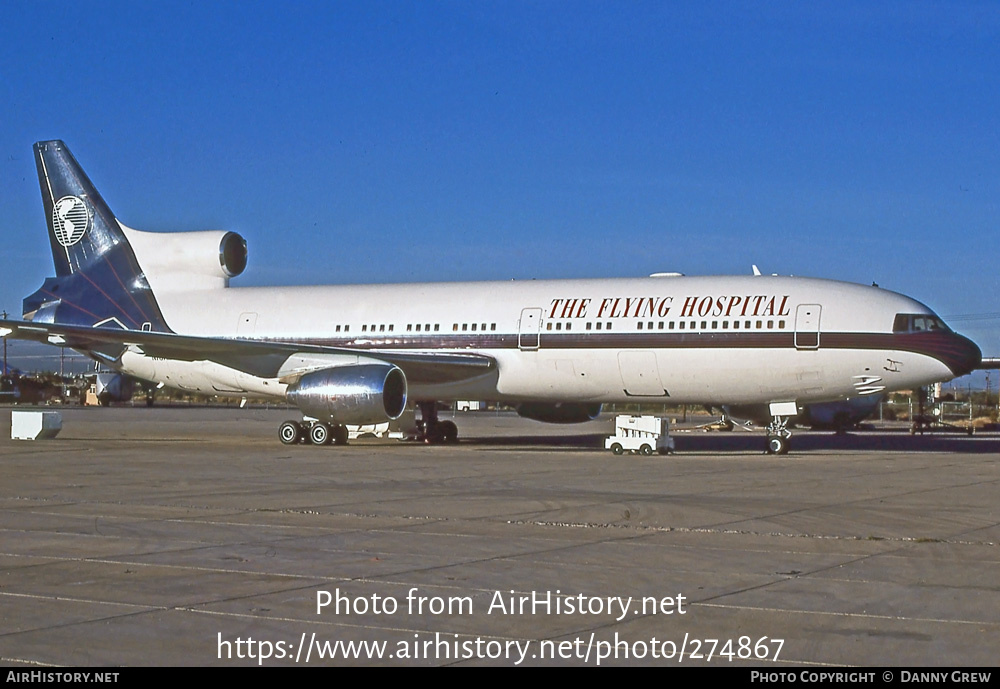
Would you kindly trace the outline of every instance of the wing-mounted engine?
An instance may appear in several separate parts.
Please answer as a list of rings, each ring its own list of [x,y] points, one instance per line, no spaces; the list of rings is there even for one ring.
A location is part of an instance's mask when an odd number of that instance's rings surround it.
[[[516,410],[519,416],[542,422],[563,424],[576,423],[582,423],[596,419],[600,415],[602,407],[601,403],[581,403],[559,402],[554,403],[532,402],[526,402],[517,405]]]
[[[380,423],[398,418],[402,413],[406,404],[407,390],[406,379],[401,369],[391,364],[383,363],[355,364],[317,370],[306,374],[287,387],[286,397],[289,402],[297,407],[307,416],[329,423],[362,425]]]
[[[238,233],[222,231],[174,232],[169,233],[145,232],[121,226],[152,289],[157,294],[175,291],[186,291],[227,287],[231,278],[240,275],[246,267],[248,255],[246,240]]]

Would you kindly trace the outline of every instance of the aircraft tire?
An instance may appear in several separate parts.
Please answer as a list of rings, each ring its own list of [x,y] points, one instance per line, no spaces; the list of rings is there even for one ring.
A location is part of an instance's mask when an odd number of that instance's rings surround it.
[[[297,421],[285,421],[279,427],[279,438],[283,444],[290,445],[298,444],[302,438],[302,427]]]
[[[311,427],[308,434],[310,442],[315,445],[320,446],[326,445],[330,443],[332,434],[330,426],[323,422],[316,422]]]
[[[450,444],[458,442],[458,430],[456,424],[451,421],[444,421],[439,424],[438,433],[441,439],[441,442]]]
[[[782,436],[770,436],[768,439],[768,454],[784,455],[788,453],[789,447],[789,440]]]
[[[332,442],[336,445],[347,445],[349,437],[347,427],[342,425],[333,426],[333,435]]]

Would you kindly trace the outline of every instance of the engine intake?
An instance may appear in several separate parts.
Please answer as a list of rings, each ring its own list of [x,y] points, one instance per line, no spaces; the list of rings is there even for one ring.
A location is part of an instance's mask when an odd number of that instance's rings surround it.
[[[219,259],[221,266],[227,277],[235,277],[241,274],[247,266],[248,256],[247,241],[240,235],[233,232],[226,232],[220,241],[219,252]]]
[[[307,416],[333,423],[361,425],[379,423],[398,418],[404,410],[407,396],[407,385],[403,371],[394,365],[378,363],[332,367],[306,374],[286,390],[286,398]]]
[[[517,404],[516,411],[522,417],[548,423],[568,424],[573,423],[582,423],[596,419],[601,414],[602,403],[582,403],[560,402],[553,403],[531,402]]]

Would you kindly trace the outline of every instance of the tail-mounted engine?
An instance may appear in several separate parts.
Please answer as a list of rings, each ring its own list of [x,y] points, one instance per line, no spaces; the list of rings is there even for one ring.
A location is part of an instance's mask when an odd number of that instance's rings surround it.
[[[206,231],[163,233],[145,232],[123,227],[123,230],[154,292],[185,291],[226,287],[230,278],[240,275],[247,266],[248,253],[246,240],[236,232],[220,231]]]

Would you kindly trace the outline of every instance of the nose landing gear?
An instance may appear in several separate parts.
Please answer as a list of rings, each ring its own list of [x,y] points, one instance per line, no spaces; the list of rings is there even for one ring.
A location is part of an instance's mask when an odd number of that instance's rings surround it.
[[[767,434],[767,454],[774,454],[783,455],[789,453],[791,433],[787,428],[788,420],[797,414],[797,408],[794,402],[790,403],[771,403],[770,408],[772,419],[766,428]]]

